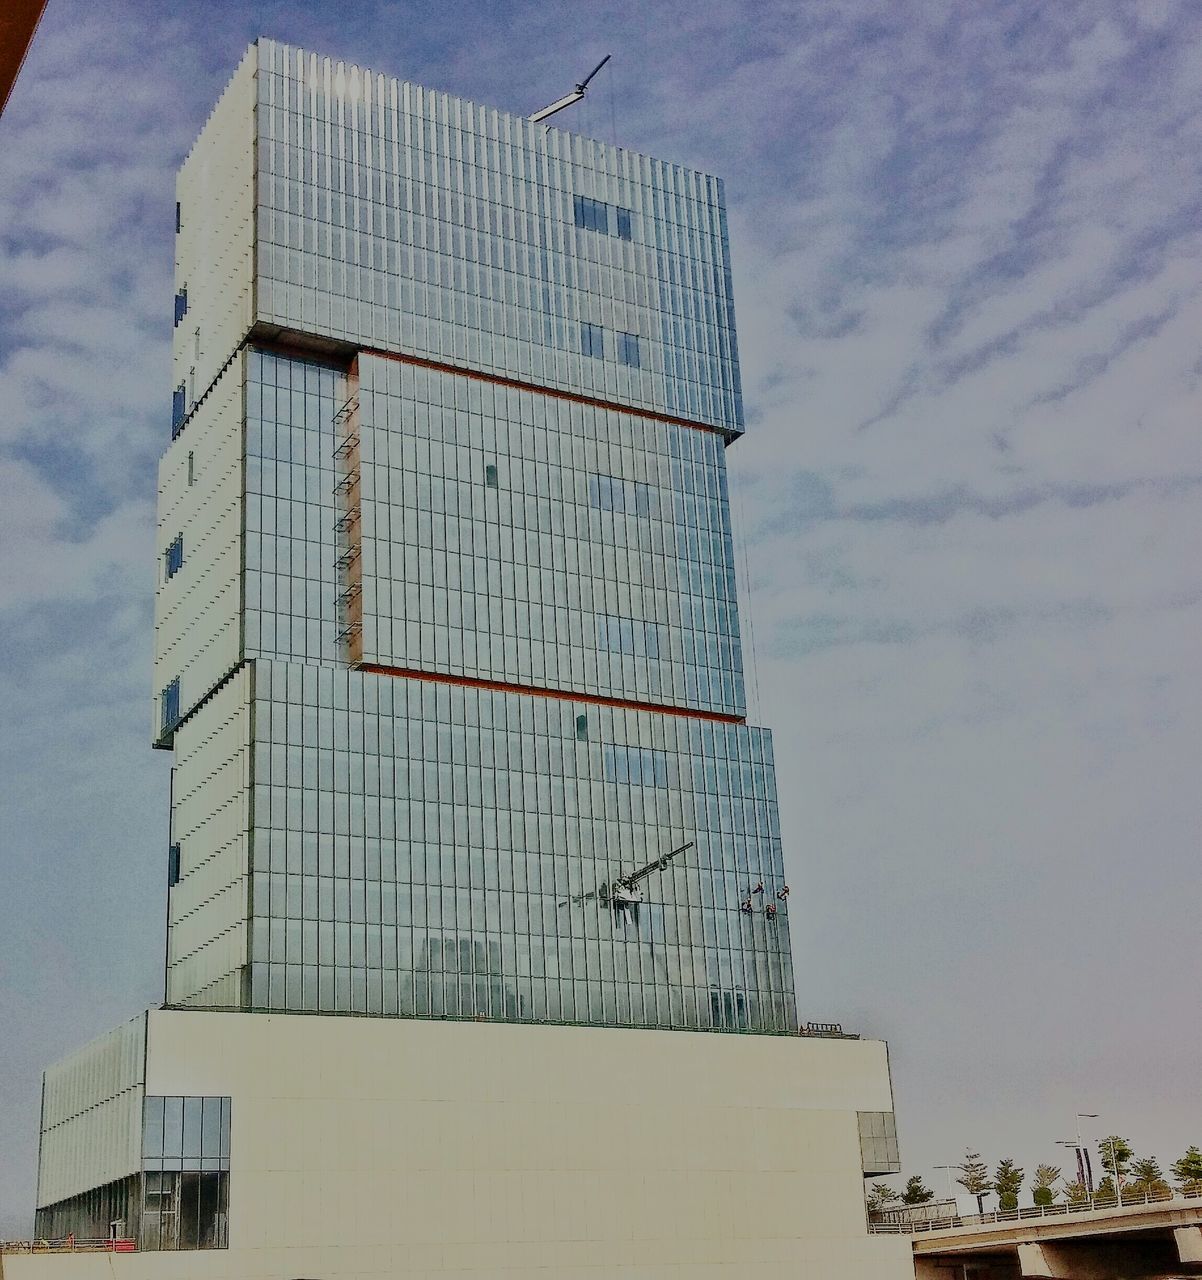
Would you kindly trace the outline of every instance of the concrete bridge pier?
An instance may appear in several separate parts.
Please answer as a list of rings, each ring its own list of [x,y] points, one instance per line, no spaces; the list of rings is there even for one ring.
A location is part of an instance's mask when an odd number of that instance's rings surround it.
[[[1195,1268],[1202,1269],[1202,1226],[1196,1225],[1179,1226],[1174,1229],[1174,1235],[1180,1262],[1185,1265],[1189,1265]]]
[[[1097,1238],[1019,1243],[1017,1249],[1020,1276],[1034,1280],[1153,1280],[1173,1280],[1202,1273],[1202,1226],[1175,1227],[1172,1237],[1164,1236],[1131,1240]]]

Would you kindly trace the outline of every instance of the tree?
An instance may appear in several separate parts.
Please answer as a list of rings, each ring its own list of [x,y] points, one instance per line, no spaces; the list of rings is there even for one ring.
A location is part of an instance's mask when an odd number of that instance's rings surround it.
[[[898,1193],[891,1187],[884,1183],[879,1182],[872,1184],[869,1191],[867,1201],[869,1212],[879,1212],[898,1200]]]
[[[979,1152],[966,1148],[964,1160],[957,1168],[961,1176],[956,1179],[957,1183],[965,1188],[966,1192],[977,1199],[978,1213],[983,1213],[983,1197],[994,1188],[988,1176],[987,1167],[980,1157]]]
[[[1061,1168],[1044,1163],[1037,1166],[1033,1179],[1033,1203],[1037,1206],[1046,1207],[1052,1205],[1055,1200],[1054,1184],[1061,1178]]]
[[[1095,1188],[1093,1199],[1097,1202],[1105,1204],[1115,1202],[1117,1198],[1114,1179],[1108,1174]]]
[[[1111,1135],[1100,1140],[1098,1144],[1102,1167],[1122,1184],[1127,1175],[1129,1163],[1134,1153],[1127,1140],[1117,1135]]]
[[[1090,1198],[1088,1190],[1084,1182],[1078,1178],[1066,1183],[1064,1188],[1067,1202],[1071,1206],[1083,1206],[1088,1204]]]
[[[931,1189],[925,1186],[920,1175],[912,1175],[908,1180],[901,1195],[902,1204],[915,1205],[926,1203],[933,1199],[934,1193]]]
[[[1182,1157],[1171,1164],[1171,1173],[1181,1191],[1190,1194],[1202,1194],[1202,1152],[1197,1145],[1191,1145]]]
[[[1145,1199],[1159,1199],[1168,1198],[1172,1193],[1155,1157],[1146,1157],[1132,1163],[1128,1182],[1124,1188],[1124,1196],[1141,1197]]]
[[[1024,1171],[1021,1167],[1016,1167],[1015,1162],[1012,1158],[1000,1159],[995,1172],[993,1184],[999,1199],[998,1209],[1006,1213],[1018,1209],[1018,1193],[1023,1185]]]

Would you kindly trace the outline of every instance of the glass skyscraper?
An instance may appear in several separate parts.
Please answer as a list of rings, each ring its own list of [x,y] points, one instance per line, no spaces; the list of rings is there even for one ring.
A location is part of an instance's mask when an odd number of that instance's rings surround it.
[[[715,1276],[834,1274],[883,1280],[912,1272],[908,1245],[865,1232],[863,1177],[899,1169],[886,1046],[819,1023],[798,1032],[770,734],[747,724],[724,454],[743,429],[723,196],[716,179],[262,40],[249,50],[182,167],[177,187],[173,428],[160,468],[153,739],[172,754],[166,1000],[52,1066],[43,1077],[36,1233],[64,1249],[105,1249],[104,1274],[158,1275],[145,1250],[186,1251],[170,1265],[178,1278],[573,1274]]]
[[[155,741],[173,750],[167,1003],[180,1006],[786,1031],[797,1024],[770,734],[747,725],[724,452],[744,430],[723,195],[718,179],[264,40],[244,60],[183,167],[178,188],[174,427],[160,470]]]

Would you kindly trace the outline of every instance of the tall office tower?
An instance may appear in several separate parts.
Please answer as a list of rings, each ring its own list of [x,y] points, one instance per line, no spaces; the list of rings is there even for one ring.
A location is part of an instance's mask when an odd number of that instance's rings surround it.
[[[596,1246],[654,1207],[677,1251],[709,1237],[725,1196],[753,1215],[765,1151],[761,1117],[782,1108],[799,1162],[808,1141],[793,1111],[823,1115],[855,1237],[864,1236],[861,1176],[897,1167],[884,1046],[819,1036],[679,1036],[674,1030],[797,1033],[770,735],[746,722],[724,454],[744,430],[722,186],[715,178],[262,40],[248,52],[181,169],[177,190],[173,437],[160,465],[154,740],[173,753],[165,1003],[46,1075],[38,1229],[48,1235],[121,1221],[146,1248],[279,1247],[283,1222],[315,1248],[320,1223],[338,1239],[351,1224],[341,1173],[359,1169],[353,1196],[377,1205],[376,1235],[410,1212],[410,1243],[436,1216],[474,1204],[481,1168],[523,1172],[523,1197],[494,1188],[510,1217],[492,1230],[492,1249],[539,1240],[565,1213],[589,1248],[562,1266],[598,1265]],[[456,1183],[419,1214],[416,1182],[431,1160]],[[448,1248],[477,1230],[445,1223]],[[727,1244],[749,1233],[724,1213]],[[577,1204],[562,1190],[583,1169]],[[730,1274],[748,1275],[741,1246]]]
[[[789,1030],[796,1022],[770,735],[746,722],[724,452],[743,429],[724,204],[717,179],[381,77],[336,71],[328,62],[262,41],[238,72],[182,169],[178,190],[175,429],[160,470],[156,739],[174,750],[167,1000],[177,1005]]]

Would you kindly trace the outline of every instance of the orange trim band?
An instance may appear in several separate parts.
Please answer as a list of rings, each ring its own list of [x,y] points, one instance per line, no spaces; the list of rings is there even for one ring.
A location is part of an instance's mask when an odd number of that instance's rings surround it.
[[[676,706],[497,681],[482,678],[365,663],[355,665],[356,670],[373,674],[534,696],[640,711],[645,711],[730,724],[745,724],[745,716]]]
[[[462,376],[498,385],[565,400],[606,410],[630,414],[687,428],[724,436],[729,432],[714,425],[653,411],[525,381],[502,375],[492,374],[408,354],[387,352],[369,348],[361,348],[359,353],[455,375]]]

